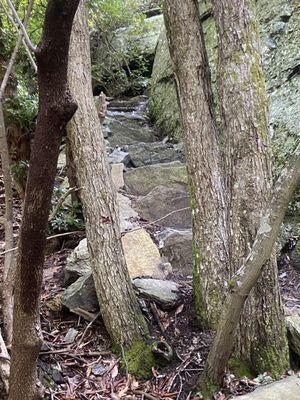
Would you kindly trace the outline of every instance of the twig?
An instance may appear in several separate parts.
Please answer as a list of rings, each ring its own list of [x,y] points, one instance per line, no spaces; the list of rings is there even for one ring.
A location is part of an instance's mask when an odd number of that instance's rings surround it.
[[[60,234],[53,235],[46,238],[46,240],[48,240],[59,237],[68,236],[74,234],[78,234],[83,232],[85,231],[70,231],[72,232],[67,232]],[[14,251],[18,249],[18,246],[15,247],[10,249],[6,251],[0,253],[0,256],[5,255],[7,253]]]
[[[143,397],[149,400],[158,400],[158,398],[151,395],[151,394],[138,390],[132,390],[132,393],[138,395],[145,396]]]
[[[77,345],[76,348],[79,348],[81,344],[82,343],[87,331],[98,318],[101,314],[99,311],[98,314],[94,317],[92,321],[89,322],[82,335],[80,340]]]
[[[0,350],[1,354],[0,367],[0,374],[6,393],[10,392],[9,391],[9,385],[10,365],[10,357],[3,339],[0,331]]]
[[[157,308],[156,304],[152,302],[151,301],[150,306],[151,310],[156,321],[162,334],[165,335],[165,330],[161,322]]]
[[[188,210],[191,208],[189,207],[183,207],[185,208],[178,209],[171,212],[167,214],[160,218],[148,223],[138,227],[134,228],[123,233],[122,235],[142,229],[148,226],[155,225],[156,223],[161,221],[174,214],[183,211]]]
[[[110,355],[112,353],[109,351],[99,351],[95,352],[83,353],[76,354],[78,353],[74,354],[79,357],[85,357],[89,356],[90,357],[94,357],[106,355]],[[60,354],[64,354],[69,355],[72,350],[70,349],[55,349],[57,350],[42,351],[38,354],[43,355]]]
[[[26,29],[23,24],[19,17],[11,0],[7,0],[7,3],[11,10],[16,20],[22,31],[27,44],[30,49],[34,52],[36,52],[37,48],[38,47],[34,46],[29,37],[27,33]]]
[[[61,196],[53,210],[49,217],[49,222],[53,219],[66,199],[71,193],[75,192],[80,190],[82,188],[71,187],[73,188],[70,188]]]

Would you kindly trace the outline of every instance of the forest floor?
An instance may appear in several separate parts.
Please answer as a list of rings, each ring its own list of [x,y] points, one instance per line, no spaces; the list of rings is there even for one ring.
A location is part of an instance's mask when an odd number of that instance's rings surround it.
[[[66,260],[71,251],[84,236],[83,232],[70,236],[63,242],[60,250],[46,256],[41,302],[41,321],[44,340],[38,363],[40,377],[46,388],[45,399],[75,400],[114,399],[147,399],[151,400],[168,399],[201,399],[192,391],[202,370],[212,339],[211,332],[201,330],[197,322],[195,311],[193,305],[191,279],[176,277],[184,287],[184,296],[180,305],[175,309],[167,311],[157,308],[158,314],[154,316],[147,301],[142,306],[154,340],[166,339],[173,349],[175,356],[173,361],[164,368],[152,369],[152,377],[148,379],[137,379],[121,370],[120,361],[111,351],[110,341],[100,317],[91,322],[62,308],[58,295],[63,291],[64,271]],[[286,309],[300,309],[300,273],[287,264],[279,273],[279,280]],[[224,388],[216,395],[215,400],[230,399],[232,395],[244,394],[253,390],[259,385],[268,382],[272,379],[267,373],[257,379],[236,377],[228,372],[224,379]],[[15,197],[14,206],[15,221],[14,232],[17,237],[21,215],[21,200]],[[3,209],[4,198],[2,181],[0,179],[0,210]],[[0,226],[0,251],[4,249],[4,231]],[[2,271],[4,257],[0,256],[0,267]],[[157,315],[160,321],[158,325]]]

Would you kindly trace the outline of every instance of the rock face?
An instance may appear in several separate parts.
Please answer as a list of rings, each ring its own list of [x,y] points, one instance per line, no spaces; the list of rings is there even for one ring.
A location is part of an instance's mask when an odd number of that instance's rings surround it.
[[[159,251],[157,247],[152,240],[149,234],[143,229],[138,229],[140,230],[133,231],[126,234],[122,237],[122,242],[127,265],[131,278],[142,277],[165,278],[171,271],[170,265],[162,262]]]
[[[138,219],[138,215],[136,211],[132,208],[131,201],[129,198],[118,192],[117,197],[118,204],[119,208],[120,222],[121,233],[125,232],[137,226],[136,220]]]
[[[241,400],[299,400],[300,396],[300,381],[299,377],[295,376],[291,376],[282,380],[272,383],[262,387],[257,388],[254,392],[246,395],[235,397],[232,399]]]
[[[166,257],[169,261],[171,263],[173,272],[177,272],[181,274],[192,275],[193,260],[192,245],[192,229],[178,230],[169,229],[159,234],[160,244],[162,255]]]
[[[168,214],[171,214],[163,219],[157,222],[157,225],[167,227],[180,229],[191,228],[192,223],[190,205],[188,193],[186,191],[162,186],[158,186],[153,189],[145,196],[139,198],[135,203],[134,207],[142,219],[148,220],[152,222],[164,217]]]
[[[157,186],[163,186],[186,191],[188,186],[188,181],[186,168],[185,164],[178,162],[173,162],[171,163],[159,164],[137,168],[127,172],[124,175],[124,179],[126,187],[132,194],[144,196]]]
[[[288,332],[288,337],[290,346],[293,351],[294,351],[298,356],[300,360],[300,315],[298,314],[292,314],[294,315],[287,316],[285,319]],[[300,392],[300,387],[299,389],[299,394]]]
[[[133,282],[134,287],[137,289],[139,294],[143,297],[149,298],[154,301],[159,303],[162,307],[168,308],[173,307],[177,305],[180,299],[180,286],[175,282],[156,279],[134,279]]]
[[[122,163],[119,163],[111,165],[111,168],[112,180],[116,190],[119,190],[123,188],[124,186],[124,177],[123,179],[124,164]]]
[[[67,263],[65,271],[65,283],[67,286],[73,283],[80,277],[88,273],[90,273],[91,269],[88,251],[87,248],[87,239],[83,239],[67,259]]]

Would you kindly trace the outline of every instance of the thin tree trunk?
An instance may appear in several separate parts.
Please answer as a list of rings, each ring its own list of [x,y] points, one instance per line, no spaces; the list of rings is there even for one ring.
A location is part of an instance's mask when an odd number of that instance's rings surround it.
[[[273,195],[262,216],[257,234],[251,250],[244,263],[232,279],[230,289],[225,301],[220,318],[215,338],[207,360],[205,366],[204,374],[201,378],[200,383],[200,389],[209,389],[207,395],[209,395],[214,385],[220,385],[225,368],[234,346],[235,340],[235,335],[243,309],[245,302],[248,297],[250,292],[256,284],[261,275],[266,263],[270,256],[288,205],[291,198],[300,181],[300,143],[292,155],[288,166],[283,171],[273,191]]]
[[[220,109],[225,160],[226,182],[229,204],[228,218],[230,239],[229,243],[230,271],[231,276],[239,269],[253,245],[261,216],[269,197],[272,183],[271,156],[267,117],[267,98],[261,61],[259,32],[253,0],[213,0],[213,7],[218,36],[218,53],[217,86]],[[247,300],[236,337],[236,357],[254,368],[255,372],[272,371],[279,375],[289,366],[287,340],[277,276],[276,256],[273,252],[257,284]]]
[[[23,36],[22,32],[19,36],[16,44],[10,59],[0,87],[0,142],[2,169],[4,178],[5,194],[5,250],[10,250],[13,246],[13,203],[12,180],[11,176],[9,151],[3,113],[3,107],[2,103],[6,87],[22,41]],[[3,286],[2,290],[3,308],[3,318],[5,338],[7,347],[11,347],[12,340],[13,318],[13,298],[15,275],[15,259],[13,251],[5,254],[3,274]],[[30,0],[27,8],[24,25],[26,29],[29,20],[34,0]]]
[[[92,96],[90,55],[88,30],[84,7],[82,0],[74,21],[70,50],[69,83],[79,107],[77,113],[69,124],[68,133],[76,168],[78,183],[82,189],[80,195],[83,205],[88,243],[95,284],[101,312],[106,327],[115,345],[128,349],[137,342],[143,342],[148,333],[147,328],[134,293],[126,264],[122,247],[118,212],[115,193],[112,182],[99,120]]]
[[[49,0],[46,12],[42,41],[36,51],[38,70],[39,94],[39,112],[29,171],[22,223],[19,238],[19,250],[17,268],[14,314],[12,357],[9,400],[33,400],[41,398],[41,386],[37,381],[36,363],[42,341],[39,317],[39,307],[43,268],[47,226],[53,187],[61,138],[65,131],[66,125],[76,110],[76,106],[67,89],[67,72],[69,43],[73,19],[79,0]]]
[[[197,311],[201,320],[204,325],[215,326],[217,321],[224,294],[222,288],[229,273],[228,268],[228,250],[227,213],[225,201],[225,194],[220,161],[220,151],[218,145],[218,134],[215,121],[209,70],[200,20],[197,0],[166,0],[164,4],[164,15],[170,51],[176,83],[178,100],[180,108],[182,125],[185,133],[184,137],[185,151],[190,182],[191,202],[193,218],[194,264],[194,292]]]

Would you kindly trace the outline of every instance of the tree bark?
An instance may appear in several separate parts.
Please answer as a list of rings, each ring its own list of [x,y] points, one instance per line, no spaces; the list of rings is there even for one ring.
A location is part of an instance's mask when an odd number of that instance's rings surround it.
[[[210,74],[199,15],[198,4],[197,0],[166,0],[164,4],[164,16],[172,63],[176,82],[177,94],[181,115],[181,120],[184,131],[184,141],[188,172],[190,183],[191,203],[193,219],[194,269],[193,275],[195,303],[198,314],[203,325],[212,327],[216,325],[224,293],[222,289],[225,281],[229,274],[227,218],[226,200],[222,172],[220,150],[218,146],[219,137],[215,120],[213,99],[210,84]]]
[[[213,0],[213,9],[217,27],[218,45],[217,87],[220,110],[226,174],[225,179],[228,198],[228,213],[230,276],[234,274],[242,264],[254,242],[260,219],[269,196],[272,183],[271,156],[267,116],[267,99],[260,52],[260,42],[254,0],[248,0]],[[272,252],[270,259],[264,269],[261,277],[247,300],[236,337],[236,349],[235,356],[249,365],[257,372],[267,371],[275,371],[280,375],[288,366],[288,348],[277,276],[276,255]]]
[[[70,49],[69,82],[71,88],[78,103],[78,110],[68,127],[68,134],[75,163],[79,186],[83,188],[80,192],[86,224],[86,232],[96,290],[104,323],[115,345],[128,349],[137,342],[143,342],[148,333],[146,325],[133,290],[124,256],[121,239],[118,210],[107,157],[99,120],[92,96],[89,37],[84,5],[81,0],[74,22]]]
[[[73,19],[79,0],[49,0],[45,17],[42,40],[36,51],[38,70],[39,96],[39,111],[29,170],[22,223],[19,238],[19,250],[17,268],[14,315],[12,357],[9,400],[33,400],[41,398],[41,386],[37,381],[36,362],[42,340],[39,317],[39,307],[43,268],[47,226],[53,187],[61,138],[65,131],[66,125],[76,110],[76,105],[67,89],[67,74],[69,42]]]
[[[251,250],[240,269],[237,271],[230,284],[230,289],[225,301],[220,318],[215,338],[206,363],[204,373],[200,381],[200,388],[212,388],[212,384],[220,385],[226,365],[230,356],[235,342],[234,338],[245,302],[248,297],[250,292],[257,282],[260,277],[271,254],[290,200],[300,181],[300,145],[299,143],[292,156],[288,166],[283,171],[273,191],[273,195],[262,216],[257,234]]]

